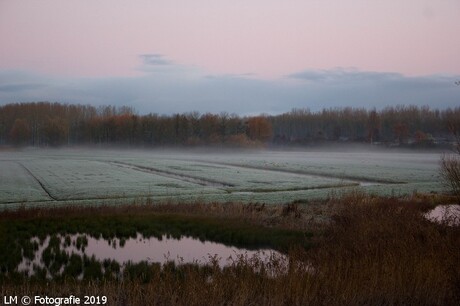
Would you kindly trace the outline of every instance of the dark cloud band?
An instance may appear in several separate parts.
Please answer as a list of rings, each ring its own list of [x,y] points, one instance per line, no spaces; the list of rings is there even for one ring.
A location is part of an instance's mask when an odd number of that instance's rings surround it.
[[[294,108],[309,108],[313,111],[331,107],[374,107],[378,108],[397,105],[426,105],[436,108],[442,108],[458,106],[460,90],[455,84],[460,76],[445,76],[435,75],[419,77],[409,77],[401,74],[361,71],[354,69],[311,70],[295,73],[279,80],[268,80],[258,79],[253,75],[210,75],[202,71],[177,65],[158,54],[142,54],[144,67],[167,65],[168,69],[142,70],[144,74],[137,77],[77,78],[61,78],[16,71],[0,71],[0,104],[16,102],[55,101],[96,105],[128,105],[134,107],[141,113],[161,113],[168,114],[193,111],[218,113],[222,111],[244,114],[255,114],[264,112],[274,114],[288,111]]]

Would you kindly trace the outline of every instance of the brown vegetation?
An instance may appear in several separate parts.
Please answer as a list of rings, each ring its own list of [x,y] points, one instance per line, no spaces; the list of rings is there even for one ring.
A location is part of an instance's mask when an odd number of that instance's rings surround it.
[[[460,204],[460,155],[445,155],[441,158],[440,165],[440,174],[444,184],[456,197],[459,204]]]
[[[381,198],[355,193],[344,197],[321,203],[295,204],[281,206],[230,204],[218,204],[204,205],[197,203],[190,205],[167,204],[147,207],[140,205],[112,208],[66,208],[58,210],[24,210],[3,214],[3,218],[30,218],[49,215],[60,216],[85,213],[96,216],[109,210],[120,213],[126,212],[143,214],[146,208],[159,213],[196,214],[206,214],[217,218],[240,217],[247,222],[273,227],[315,228],[316,244],[311,250],[294,249],[289,254],[290,265],[287,271],[282,269],[278,258],[274,258],[271,263],[277,273],[272,274],[261,268],[262,264],[256,260],[241,259],[223,271],[212,260],[209,268],[203,269],[190,265],[180,267],[168,266],[161,270],[153,266],[145,270],[148,280],[136,280],[87,282],[67,281],[63,285],[51,281],[46,284],[29,282],[18,284],[2,284],[0,295],[45,294],[54,296],[83,295],[106,295],[109,299],[109,305],[322,305],[459,305],[460,298],[460,227],[434,223],[425,219],[422,213],[435,206],[441,198],[416,196],[405,199]]]
[[[450,117],[448,120],[448,127],[455,140],[454,154],[443,155],[440,162],[440,174],[443,181],[444,185],[448,187],[449,189],[457,199],[457,200],[460,205],[460,117]]]
[[[188,203],[155,203],[150,199],[145,200],[137,200],[129,205],[82,206],[78,204],[55,208],[27,208],[23,207],[13,210],[5,210],[0,213],[0,221],[5,220],[26,220],[40,218],[58,218],[107,216],[126,215],[134,216],[138,215],[155,214],[190,216],[204,216],[219,219],[235,219],[250,224],[266,227],[273,227],[285,229],[306,231],[311,230],[317,230],[327,223],[334,208],[333,202],[313,202],[307,205],[294,204],[270,205],[255,203],[244,204],[231,202],[227,203],[204,203],[200,202]]]
[[[450,227],[445,224],[440,225],[427,221],[420,212],[431,206],[429,202],[414,199],[406,200],[359,197],[342,199],[339,212],[333,217],[334,221],[324,236],[324,241],[311,258],[312,264],[319,269],[324,277],[323,284],[335,303],[377,305],[395,304],[418,305],[456,305],[460,300],[460,268],[458,264],[460,260],[460,226]]]

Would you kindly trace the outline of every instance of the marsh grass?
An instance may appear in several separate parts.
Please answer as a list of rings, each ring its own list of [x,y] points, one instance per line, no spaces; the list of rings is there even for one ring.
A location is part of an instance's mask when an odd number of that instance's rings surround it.
[[[417,197],[404,201],[394,198],[374,198],[366,196],[354,195],[348,198],[344,197],[337,207],[338,211],[333,217],[334,221],[323,236],[324,240],[309,259],[321,272],[319,276],[320,282],[327,284],[327,290],[337,302],[355,301],[359,304],[379,305],[386,304],[449,305],[454,305],[460,301],[460,251],[460,227],[450,226],[446,223],[439,224],[428,221],[421,212],[433,206]]]
[[[238,258],[228,267],[220,268],[215,259],[211,258],[208,265],[203,267],[191,264],[178,265],[171,263],[162,267],[144,262],[130,266],[122,281],[116,279],[89,278],[79,281],[69,278],[62,283],[55,281],[44,282],[24,280],[18,284],[2,281],[0,295],[46,294],[57,296],[76,295],[106,295],[109,299],[109,305],[458,305],[460,301],[460,227],[434,223],[424,218],[423,214],[445,198],[416,195],[403,199],[374,197],[358,193],[353,193],[346,196],[329,200],[314,208],[299,204],[274,206],[227,204],[202,206],[198,203],[191,206],[170,204],[152,209],[157,213],[168,215],[175,214],[191,216],[206,214],[222,223],[227,218],[241,217],[244,222],[266,228],[281,228],[314,229],[314,243],[312,248],[294,247],[288,251],[289,265],[285,268],[279,258],[274,257],[268,262],[262,262],[256,258]],[[9,212],[9,219],[15,214],[16,218],[23,220],[55,218],[71,215],[98,218],[103,218],[107,212],[101,208],[93,209],[74,208],[67,211],[33,211]],[[144,206],[126,208],[106,208],[113,213],[129,212],[132,216],[146,214]],[[321,216],[315,219],[315,213]]]
[[[449,155],[443,155],[440,161],[440,173],[442,180],[443,184],[452,192],[457,199],[457,203],[460,204],[460,151],[456,155],[451,154]],[[458,149],[460,150],[460,145]]]

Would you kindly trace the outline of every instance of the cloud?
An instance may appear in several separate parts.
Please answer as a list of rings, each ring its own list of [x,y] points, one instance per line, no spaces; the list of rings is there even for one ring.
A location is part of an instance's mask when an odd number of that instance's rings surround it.
[[[138,56],[141,58],[143,64],[147,66],[158,66],[171,65],[172,63],[171,61],[166,59],[162,54],[143,54]]]
[[[454,84],[460,76],[449,76],[433,75],[418,77],[410,77],[396,73],[361,71],[356,69],[308,70],[295,73],[280,79],[272,80],[260,79],[253,75],[212,75],[196,68],[182,66],[170,62],[167,69],[142,70],[144,74],[134,77],[116,77],[98,78],[54,77],[22,71],[0,71],[0,104],[34,101],[53,101],[97,105],[133,106],[141,114],[151,113],[168,114],[194,111],[218,113],[224,111],[242,115],[264,113],[275,114],[285,112],[295,108],[309,108],[314,111],[332,107],[374,107],[378,109],[387,106],[402,104],[409,105],[428,105],[434,108],[458,107],[460,88]],[[154,62],[163,57],[153,56]],[[144,62],[144,66],[151,65]]]
[[[416,76],[405,76],[398,73],[384,72],[362,71],[352,68],[336,68],[329,70],[307,70],[300,72],[287,75],[286,78],[305,82],[305,86],[345,87],[352,88],[360,88],[364,90],[369,89],[384,88],[388,90],[387,94],[399,94],[401,90],[412,91],[415,95],[418,91],[433,92],[433,90],[443,88],[447,90],[455,88],[452,86],[459,76],[451,75],[438,75]]]
[[[0,92],[14,92],[19,93],[30,90],[34,90],[45,86],[47,86],[43,84],[25,83],[23,84],[1,84],[0,87]]]
[[[300,72],[291,74],[287,76],[288,78],[297,79],[313,82],[325,82],[329,83],[342,82],[346,83],[355,82],[375,82],[382,81],[399,80],[404,79],[404,75],[397,73],[380,72],[364,71],[360,71],[354,68],[339,68],[341,67],[329,70],[307,70]]]
[[[361,71],[354,69],[337,68],[329,70],[307,70],[287,75],[287,79],[299,81],[299,86],[309,90],[308,95],[319,103],[334,107],[339,106],[380,107],[402,104],[421,105],[427,105],[436,108],[454,107],[458,105],[459,90],[455,87],[454,83],[458,76],[438,75],[416,76],[405,76],[399,73],[385,72]]]

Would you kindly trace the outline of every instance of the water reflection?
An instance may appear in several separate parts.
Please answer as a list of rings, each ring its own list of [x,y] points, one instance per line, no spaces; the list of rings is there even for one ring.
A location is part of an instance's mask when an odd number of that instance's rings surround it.
[[[439,205],[425,215],[425,217],[429,220],[440,223],[440,222],[444,222],[449,225],[453,226],[454,225],[460,225],[460,205]]]
[[[209,261],[209,257],[217,255],[220,258],[219,263],[222,267],[229,263],[228,259],[243,255],[250,257],[259,256],[263,259],[267,259],[272,253],[279,253],[273,250],[265,249],[256,251],[227,246],[223,244],[207,241],[201,241],[197,239],[188,237],[183,237],[180,239],[173,239],[164,234],[161,239],[153,237],[149,238],[144,238],[139,233],[136,238],[127,239],[124,243],[119,239],[115,239],[111,242],[102,239],[88,238],[88,243],[85,252],[90,258],[93,254],[97,259],[111,259],[121,263],[130,261],[135,262],[139,262],[144,260],[164,264],[165,262],[174,260],[177,263],[199,263],[204,264]]]
[[[24,258],[18,267],[18,271],[26,272],[30,275],[34,274],[38,269],[47,269],[47,277],[52,277],[49,268],[57,261],[66,256],[70,258],[73,255],[89,258],[94,261],[104,262],[108,260],[117,262],[122,267],[129,262],[133,263],[146,262],[163,264],[173,261],[177,264],[193,263],[203,265],[209,263],[211,259],[216,260],[220,267],[224,267],[241,258],[256,258],[266,264],[273,257],[282,258],[286,257],[279,252],[269,249],[250,250],[225,245],[220,243],[205,241],[189,237],[182,237],[178,240],[164,234],[161,238],[152,237],[146,238],[139,234],[134,238],[116,238],[111,240],[99,239],[86,235],[79,234],[63,236],[59,235],[48,237],[41,241],[36,237],[31,239],[31,243],[37,245],[36,250],[32,258]],[[68,261],[63,259],[63,263],[53,274],[60,275],[64,270]]]

